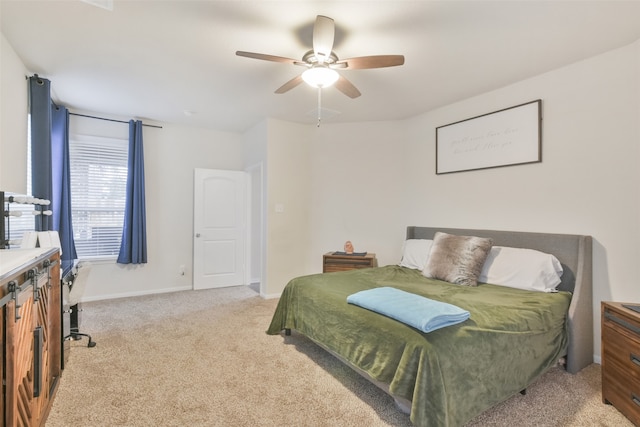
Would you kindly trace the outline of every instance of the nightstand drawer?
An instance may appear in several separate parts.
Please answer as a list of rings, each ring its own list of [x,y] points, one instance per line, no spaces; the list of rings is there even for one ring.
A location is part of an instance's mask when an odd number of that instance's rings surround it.
[[[352,270],[357,269],[376,267],[377,263],[376,255],[373,253],[368,253],[362,256],[356,255],[335,255],[332,253],[323,254],[323,273]]]

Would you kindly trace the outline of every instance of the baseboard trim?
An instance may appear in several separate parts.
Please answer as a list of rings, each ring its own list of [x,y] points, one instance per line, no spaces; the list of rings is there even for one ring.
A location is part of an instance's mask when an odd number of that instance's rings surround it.
[[[276,293],[278,294],[261,294],[261,296],[265,299],[270,299],[279,298],[281,297],[281,293]]]
[[[81,298],[79,302],[88,302],[106,300],[132,297],[157,294],[175,292],[188,290],[192,290],[192,285],[184,286],[171,288],[167,288],[150,290],[130,292],[111,294],[102,295],[94,297]]]

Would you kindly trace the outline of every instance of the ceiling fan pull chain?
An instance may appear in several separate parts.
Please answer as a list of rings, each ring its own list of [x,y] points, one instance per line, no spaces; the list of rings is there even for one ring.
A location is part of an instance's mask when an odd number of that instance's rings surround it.
[[[318,90],[318,118],[317,127],[320,127],[321,121],[321,97],[322,87],[319,87]]]

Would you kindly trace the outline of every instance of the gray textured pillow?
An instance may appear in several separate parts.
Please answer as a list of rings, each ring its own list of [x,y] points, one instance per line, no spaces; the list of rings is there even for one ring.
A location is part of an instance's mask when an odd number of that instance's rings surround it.
[[[426,264],[423,273],[426,277],[438,279],[457,284],[471,286],[477,286],[477,280],[486,259],[492,247],[492,239],[469,236],[458,236],[440,232],[436,232],[433,240],[433,244]]]

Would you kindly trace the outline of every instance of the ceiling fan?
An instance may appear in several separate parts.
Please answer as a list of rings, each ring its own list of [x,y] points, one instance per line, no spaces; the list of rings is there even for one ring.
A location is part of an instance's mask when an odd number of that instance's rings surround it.
[[[334,19],[318,14],[313,29],[313,49],[306,52],[300,60],[265,54],[241,51],[235,52],[238,56],[302,66],[308,68],[303,73],[293,78],[277,89],[275,93],[282,94],[296,87],[304,81],[313,87],[321,89],[333,85],[340,91],[351,98],[356,98],[361,95],[360,91],[348,80],[335,70],[351,70],[380,68],[404,65],[404,55],[383,55],[365,56],[340,60],[333,50],[335,28]]]

